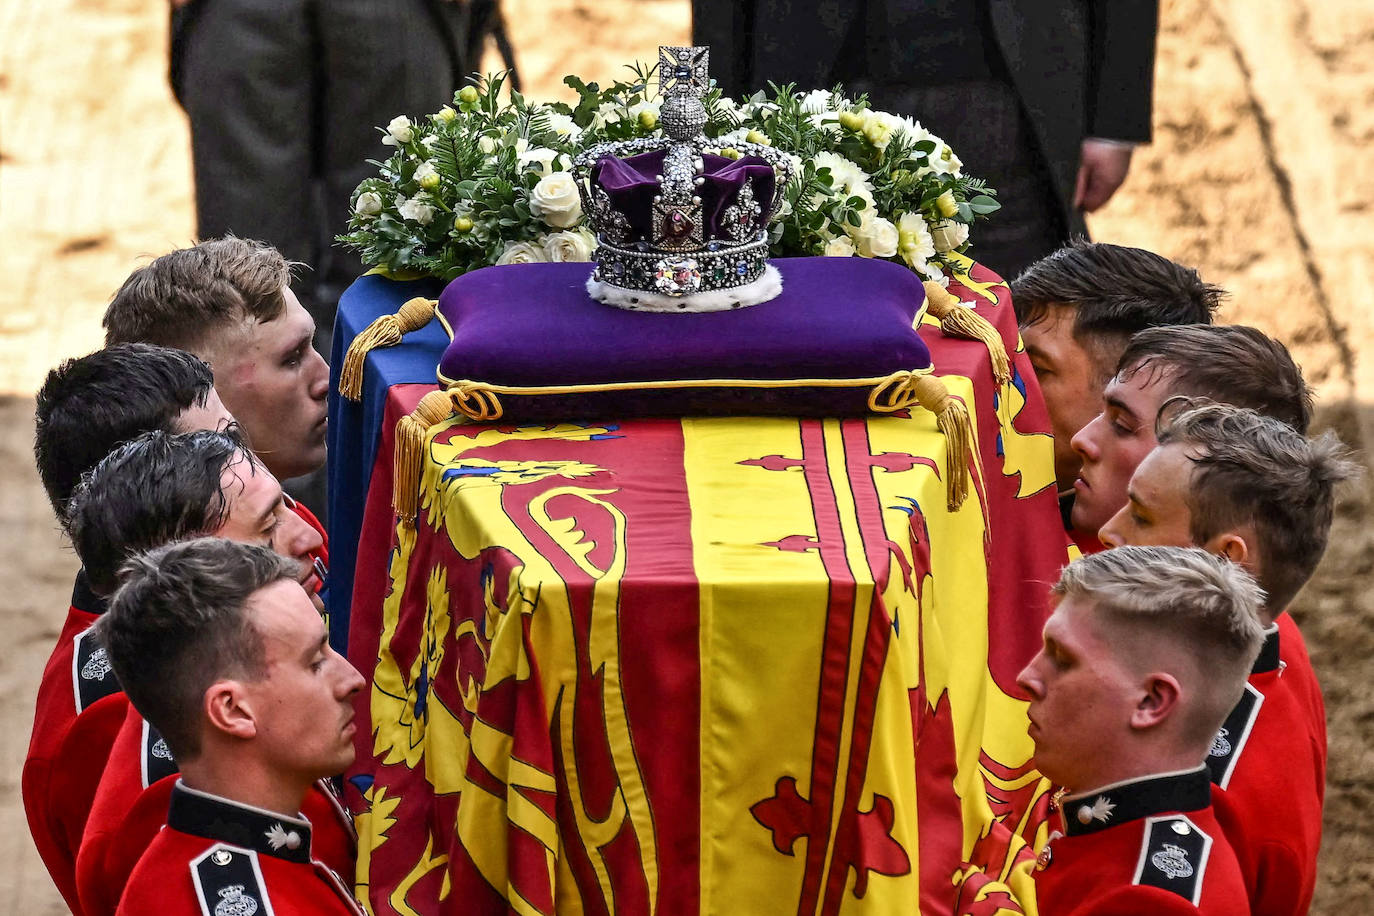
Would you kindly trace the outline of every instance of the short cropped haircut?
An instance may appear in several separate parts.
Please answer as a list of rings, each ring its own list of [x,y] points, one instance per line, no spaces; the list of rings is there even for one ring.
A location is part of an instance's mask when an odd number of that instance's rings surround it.
[[[1197,272],[1147,250],[1093,242],[1079,238],[1031,265],[1011,283],[1013,304],[1020,324],[1026,326],[1041,320],[1052,303],[1075,307],[1074,337],[1103,337],[1124,339],[1145,328],[1164,325],[1209,323],[1225,292],[1218,287],[1202,281]]]
[[[67,522],[72,541],[94,591],[108,596],[118,585],[118,571],[130,556],[176,540],[215,533],[226,522],[232,502],[224,492],[222,478],[226,466],[245,460],[249,469],[258,467],[251,451],[234,431],[169,434],[157,431],[133,439],[102,460],[75,490],[70,503]]]
[[[1249,525],[1256,537],[1256,578],[1267,594],[1267,609],[1275,616],[1284,610],[1311,576],[1325,550],[1333,516],[1336,484],[1353,476],[1356,469],[1337,437],[1329,432],[1310,440],[1286,423],[1251,410],[1222,404],[1207,404],[1167,414],[1156,431],[1160,446],[1176,443],[1184,447],[1193,466],[1187,494],[1193,543],[1202,544],[1223,532]]]
[[[177,416],[192,406],[203,406],[214,384],[212,371],[206,363],[186,351],[139,343],[118,345],[67,361],[50,371],[36,398],[34,452],[38,472],[57,517],[64,520],[68,501],[80,478],[119,445],[152,429],[175,433]]]
[[[136,710],[160,732],[178,761],[192,761],[200,752],[201,708],[206,689],[223,678],[261,679],[266,673],[264,644],[245,608],[252,594],[280,580],[295,580],[296,564],[265,547],[241,544],[218,538],[201,538],[168,544],[130,558],[123,569],[123,581],[96,629],[118,680]]]
[[[1117,377],[1125,381],[1140,371],[1166,375],[1166,398],[1179,395],[1249,408],[1288,424],[1300,433],[1307,433],[1313,410],[1313,396],[1285,345],[1252,327],[1192,325],[1146,329],[1133,336],[1117,363]]]
[[[284,289],[289,285],[293,265],[269,244],[229,236],[173,251],[132,272],[115,295],[103,318],[107,344],[141,341],[201,352],[206,344],[229,327],[251,320],[266,322],[281,316],[285,309]]]
[[[1204,748],[1239,699],[1264,637],[1257,611],[1264,598],[1261,588],[1241,567],[1198,548],[1126,546],[1082,558],[1066,567],[1051,592],[1057,598],[1078,600],[1093,606],[1097,618],[1123,634],[1122,653],[1139,654],[1148,643],[1139,636],[1165,639],[1191,657],[1201,681],[1192,685],[1194,700],[1183,712],[1184,733]]]

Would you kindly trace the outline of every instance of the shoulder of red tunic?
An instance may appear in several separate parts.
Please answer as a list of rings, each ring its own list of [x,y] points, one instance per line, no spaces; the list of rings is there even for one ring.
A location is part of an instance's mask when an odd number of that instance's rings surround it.
[[[1320,709],[1320,693],[1298,630],[1286,613],[1270,633],[1243,695],[1214,740],[1208,763],[1215,786],[1215,806],[1218,820],[1235,850],[1255,914],[1263,916],[1291,916],[1305,912],[1315,889],[1317,860],[1321,837],[1326,758],[1324,714],[1314,715],[1313,702]]]
[[[29,827],[39,854],[70,909],[79,911],[75,881],[75,861],[90,805],[126,703],[103,650],[88,633],[104,608],[104,602],[91,592],[82,573],[77,575],[70,606],[39,683],[29,748],[21,774],[21,794]]]
[[[1206,769],[1199,768],[1127,781],[1055,801],[1060,828],[1038,860],[1037,891],[1041,916],[1084,916],[1097,913],[1140,912],[1200,912],[1228,916],[1249,913],[1245,890],[1236,857],[1210,806],[1211,792]],[[1102,900],[1120,900],[1139,909],[1102,909]],[[1168,901],[1168,908],[1149,909],[1152,901]]]
[[[176,784],[168,808],[168,825],[160,832],[134,870],[117,914],[149,913],[159,887],[170,888],[177,901],[171,906],[156,907],[161,916],[179,916],[183,913],[214,914],[277,913],[361,916],[349,890],[335,872],[312,856],[313,826],[304,819],[277,814]]]
[[[120,894],[139,858],[139,851],[147,847],[165,822],[168,802],[178,769],[162,737],[130,705],[110,751],[109,760],[94,797],[76,863],[76,885],[85,916],[110,916],[115,910]]]

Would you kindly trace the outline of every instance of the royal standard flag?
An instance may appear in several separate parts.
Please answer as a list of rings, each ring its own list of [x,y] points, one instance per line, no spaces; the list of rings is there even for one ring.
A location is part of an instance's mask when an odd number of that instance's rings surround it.
[[[1045,786],[1034,770],[1015,674],[1037,649],[1050,583],[1067,558],[1056,500],[1047,418],[1023,353],[1014,354],[1011,384],[995,382],[984,343],[946,337],[932,324],[921,327],[943,382],[975,418],[971,496],[955,511],[946,507],[945,440],[923,410],[869,419],[719,418],[515,426],[477,426],[455,418],[428,430],[417,521],[398,524],[389,511],[391,476],[380,460],[374,473],[354,595],[350,655],[370,677],[371,726],[350,779],[360,801],[359,896],[372,914],[1034,913],[1030,851],[1044,835]],[[1009,351],[1019,344],[1005,283],[971,264],[952,290],[998,328]],[[392,396],[386,429],[428,388]]]

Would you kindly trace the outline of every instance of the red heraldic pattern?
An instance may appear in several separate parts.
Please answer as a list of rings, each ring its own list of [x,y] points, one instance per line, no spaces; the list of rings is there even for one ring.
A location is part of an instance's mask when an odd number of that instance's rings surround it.
[[[40,856],[72,913],[81,916],[75,877],[77,854],[93,798],[115,736],[124,718],[127,703],[103,650],[87,633],[106,605],[89,588],[83,573],[78,573],[67,617],[43,674],[37,698],[31,743],[22,774],[22,795],[28,823]]]
[[[116,912],[122,916],[201,916],[205,914],[274,914],[278,916],[361,916],[362,911],[338,875],[312,855],[312,831],[309,822],[280,815],[193,790],[178,783],[172,793],[167,827],[158,834],[137,866]]]
[[[1250,912],[1238,863],[1210,805],[1209,773],[1204,766],[1194,770],[1133,780],[1063,799],[1058,804],[1060,827],[1040,854],[1037,893],[1040,916],[1188,916],[1245,916]]]
[[[1216,814],[1236,851],[1255,916],[1300,916],[1308,911],[1315,887],[1317,854],[1320,843],[1327,750],[1324,702],[1301,634],[1289,614],[1282,613],[1270,631],[1244,695],[1216,738],[1208,763],[1216,789]]]

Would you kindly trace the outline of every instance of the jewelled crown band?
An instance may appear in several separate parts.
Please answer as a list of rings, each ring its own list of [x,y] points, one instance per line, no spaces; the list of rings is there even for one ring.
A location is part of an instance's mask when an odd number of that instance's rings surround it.
[[[743,155],[734,159],[705,151],[715,144],[702,133],[707,117],[702,98],[709,86],[707,48],[661,47],[658,70],[663,101],[659,115],[665,137],[599,144],[575,157],[573,169],[589,224],[598,236],[597,265],[588,283],[588,292],[601,302],[635,310],[701,312],[743,307],[769,300],[781,292],[781,277],[767,265],[769,222],[776,213],[792,167],[787,155],[754,142],[732,145]]]

